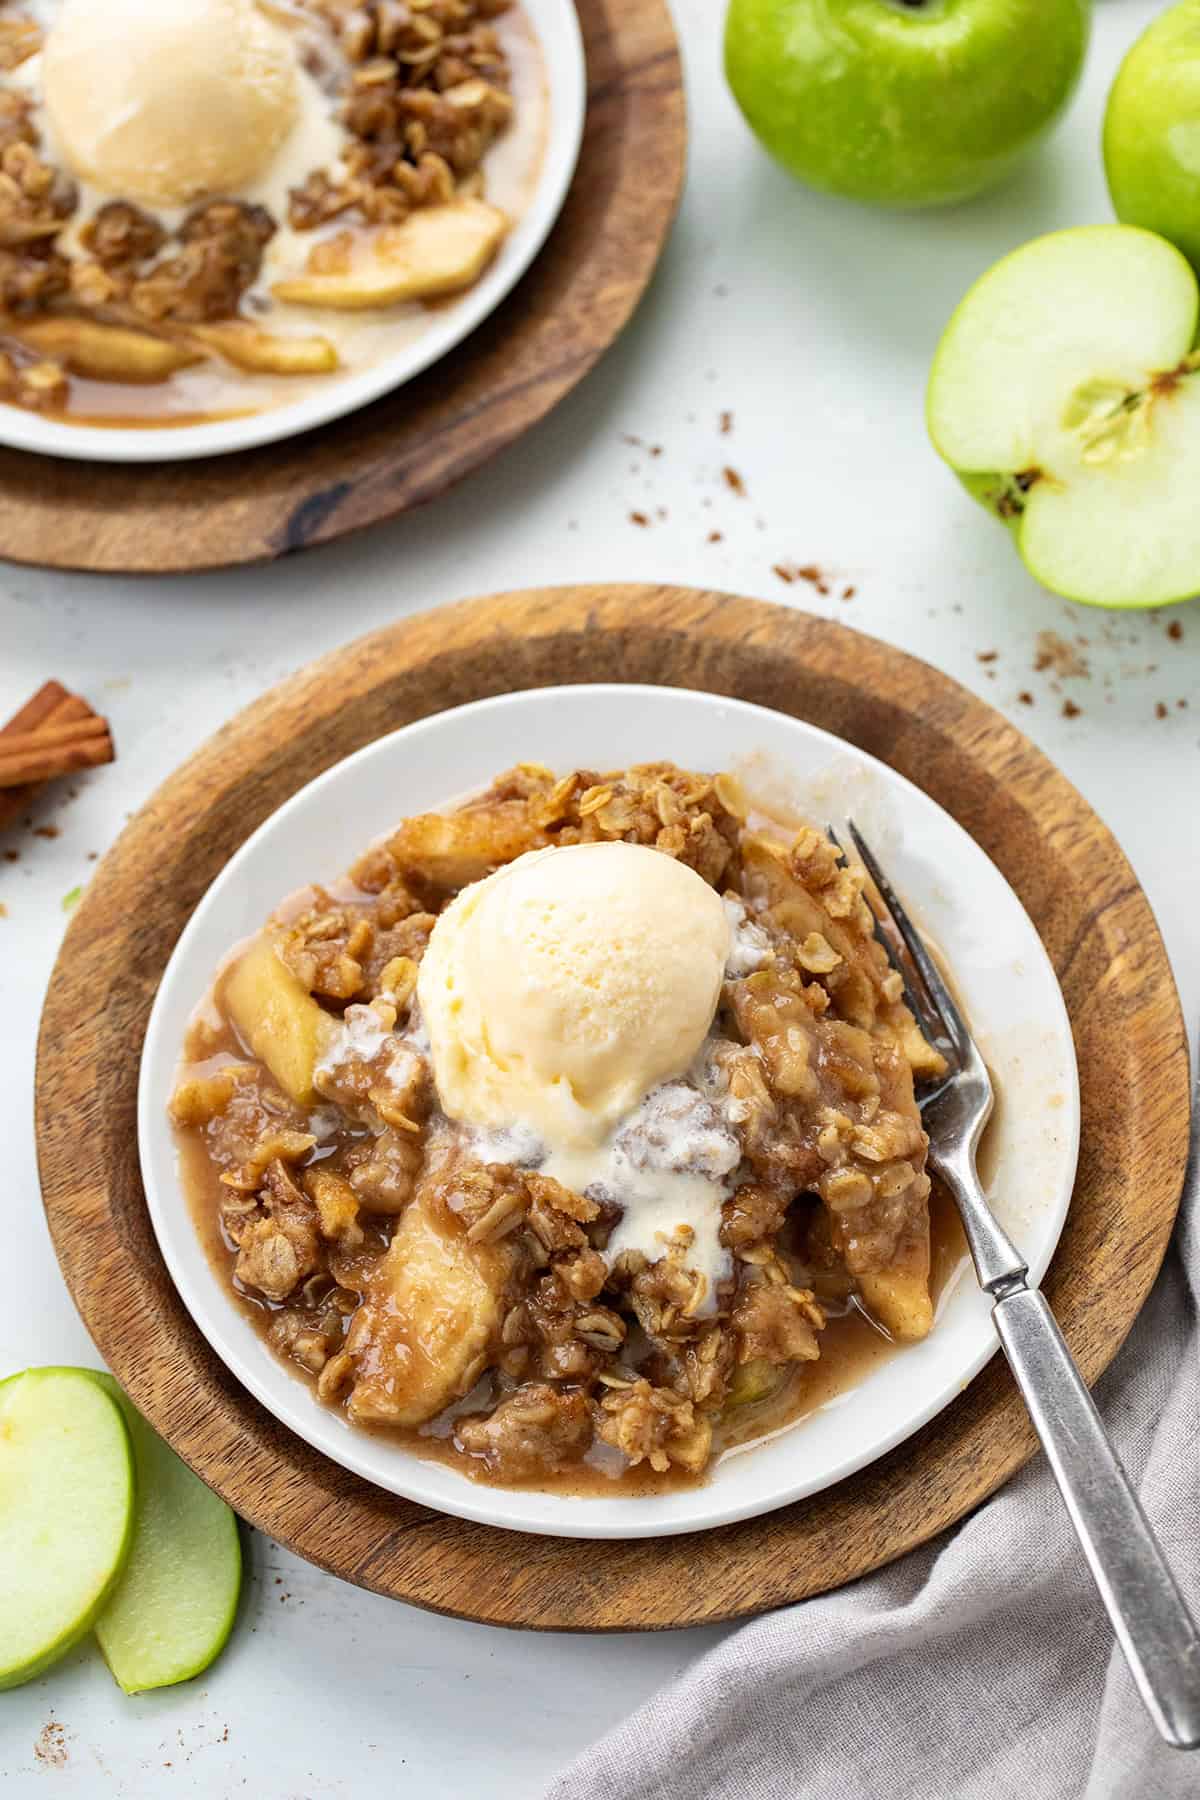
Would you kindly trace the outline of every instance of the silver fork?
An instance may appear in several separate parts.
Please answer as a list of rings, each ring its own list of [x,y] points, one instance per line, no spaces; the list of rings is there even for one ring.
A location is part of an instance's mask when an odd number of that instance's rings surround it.
[[[1181,1750],[1200,1747],[1200,1637],[1150,1525],[1120,1463],[1049,1306],[1040,1291],[1028,1285],[1028,1266],[992,1214],[976,1172],[976,1151],[994,1101],[990,1076],[959,1010],[926,947],[860,832],[848,821],[849,833],[907,954],[907,964],[882,919],[876,933],[905,985],[906,997],[924,1031],[946,1058],[949,1070],[918,1101],[929,1138],[929,1163],[956,1200],[981,1288],[992,1297],[995,1328],[1042,1445],[1090,1569],[1143,1702],[1166,1743]]]

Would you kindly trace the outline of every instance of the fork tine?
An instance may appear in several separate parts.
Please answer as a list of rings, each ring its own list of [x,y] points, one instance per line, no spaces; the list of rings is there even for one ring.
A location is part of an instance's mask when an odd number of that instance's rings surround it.
[[[846,820],[849,833],[867,871],[875,885],[922,979],[930,1000],[939,1016],[943,1031],[962,1059],[969,1054],[971,1041],[965,1020],[920,936],[875,857],[852,820]]]

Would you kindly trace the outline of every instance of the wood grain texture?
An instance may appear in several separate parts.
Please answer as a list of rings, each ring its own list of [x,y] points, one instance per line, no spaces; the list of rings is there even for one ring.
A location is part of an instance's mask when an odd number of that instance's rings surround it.
[[[1178,1205],[1188,1130],[1187,1054],[1178,997],[1151,910],[1118,844],[1068,781],[1006,720],[932,668],[848,629],[789,610],[711,592],[637,586],[534,590],[464,604],[401,622],[316,663],[239,715],[158,791],[103,861],[71,922],[45,1005],[37,1077],[37,1132],[47,1215],[66,1279],[95,1341],[154,1426],[241,1514],[307,1558],[354,1582],[432,1609],[502,1624],[560,1629],[662,1628],[727,1619],[797,1600],[859,1576],[944,1529],[977,1505],[1029,1457],[1035,1442],[1011,1380],[997,1358],[943,1414],[903,1446],[831,1490],[771,1515],[710,1533],[623,1545],[522,1537],[443,1517],[367,1486],[289,1434],[240,1389],[197,1333],[173,1289],[151,1233],[138,1173],[135,1119],[138,1056],[153,995],[178,934],[203,891],[246,836],[300,785],[382,733],[455,704],[525,687],[604,680],[646,681],[739,696],[832,730],[912,778],[961,822],[1005,873],[1036,923],[1060,977],[1075,1034],[1082,1083],[1083,1143],[1074,1203],[1045,1287],[1088,1381],[1116,1354],[1159,1268]]]
[[[386,520],[438,496],[542,419],[589,371],[621,332],[650,280],[677,209],[686,153],[686,119],[678,51],[665,0],[576,0],[587,55],[588,111],[582,152],[567,201],[546,246],[512,294],[462,345],[395,393],[311,433],[236,455],[157,465],[103,465],[0,448],[0,557],[49,567],[125,573],[178,572],[275,558]]]

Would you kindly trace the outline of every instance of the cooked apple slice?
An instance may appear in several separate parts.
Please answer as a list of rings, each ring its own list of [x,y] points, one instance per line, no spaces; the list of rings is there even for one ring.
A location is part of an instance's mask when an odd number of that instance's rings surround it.
[[[311,272],[274,283],[272,293],[282,301],[338,309],[367,309],[454,294],[472,285],[490,263],[509,228],[509,218],[499,209],[481,200],[467,199],[416,211],[400,225],[379,230],[365,256],[351,255],[347,269]]]
[[[200,1481],[148,1425],[109,1374],[88,1371],[121,1409],[132,1443],[138,1484],[132,1549],[115,1588],[96,1621],[95,1635],[113,1676],[127,1694],[185,1681],[208,1667],[226,1643],[236,1612],[241,1584],[241,1551],[236,1518],[227,1505]]]
[[[22,1684],[52,1664],[90,1627],[119,1576],[130,1547],[134,1517],[135,1480],[130,1440],[121,1412],[111,1397],[82,1370],[54,1367],[29,1370],[0,1383],[0,1689]]]
[[[774,1365],[763,1358],[753,1358],[736,1366],[731,1378],[725,1403],[727,1409],[734,1409],[762,1401],[779,1390],[787,1372],[785,1367]]]
[[[894,1338],[902,1342],[920,1341],[929,1335],[933,1321],[933,1310],[927,1275],[922,1275],[918,1269],[894,1267],[862,1275],[858,1278],[862,1298],[868,1310]]]
[[[57,317],[5,323],[6,331],[44,356],[57,360],[75,375],[102,381],[148,384],[164,381],[175,372],[204,360],[205,352],[137,330],[73,317]]]
[[[492,872],[496,867],[548,842],[546,832],[531,822],[525,801],[500,802],[481,809],[466,808],[450,814],[417,814],[405,820],[386,842],[386,851],[401,871],[420,873],[438,888],[454,892]],[[369,850],[363,862],[372,858]]]
[[[477,1245],[440,1227],[419,1196],[407,1208],[351,1326],[346,1349],[358,1365],[348,1410],[355,1421],[415,1425],[425,1422],[469,1389],[497,1346],[500,1323],[500,1296],[513,1268],[514,1252],[509,1244]]]
[[[212,350],[239,369],[247,372],[283,376],[323,374],[336,370],[340,364],[336,350],[327,338],[319,336],[286,336],[268,333],[245,321],[231,320],[214,324],[189,326],[188,335],[207,350]]]
[[[1190,598],[1200,590],[1200,366],[1194,354],[1199,298],[1196,277],[1183,256],[1164,240],[1132,226],[1085,226],[1039,237],[1003,259],[970,290],[950,321],[934,359],[927,397],[928,425],[935,447],[975,496],[1011,528],[1024,563],[1046,587],[1070,599],[1112,607],[1150,607]]]
[[[237,1030],[255,1056],[265,1064],[290,1098],[302,1105],[314,1105],[317,1099],[313,1083],[316,1064],[335,1036],[339,1028],[277,954],[275,937],[265,933],[252,944],[225,979],[224,1000]]]

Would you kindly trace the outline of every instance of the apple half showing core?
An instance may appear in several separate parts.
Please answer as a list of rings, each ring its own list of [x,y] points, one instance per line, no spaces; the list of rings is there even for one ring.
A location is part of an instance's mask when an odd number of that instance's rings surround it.
[[[1037,238],[1001,260],[973,286],[954,313],[935,353],[927,395],[927,423],[934,446],[975,497],[1011,529],[1027,569],[1050,591],[1083,603],[1122,608],[1151,607],[1191,598],[1200,591],[1200,361],[1194,352],[1200,297],[1196,278],[1186,259],[1166,241],[1137,227],[1110,225],[1074,228]]]

